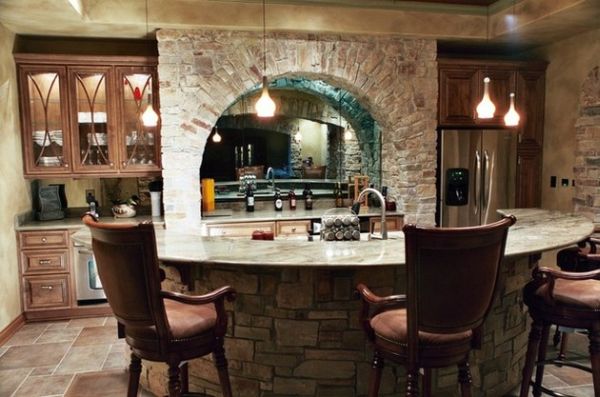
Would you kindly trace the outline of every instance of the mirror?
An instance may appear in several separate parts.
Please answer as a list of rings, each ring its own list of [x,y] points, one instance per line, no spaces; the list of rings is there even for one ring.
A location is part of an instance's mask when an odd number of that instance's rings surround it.
[[[346,91],[317,80],[282,78],[271,82],[269,90],[277,105],[276,117],[259,119],[254,112],[254,104],[258,98],[259,92],[255,90],[238,98],[220,117],[206,143],[200,174],[201,178],[213,178],[216,182],[218,199],[220,186],[238,185],[241,175],[254,174],[258,182],[266,180],[267,171],[272,167],[274,180],[301,183],[305,180],[335,183],[336,181],[347,182],[349,177],[356,175],[367,175],[372,183],[379,184],[381,172],[380,165],[381,140],[379,127],[367,111]]]

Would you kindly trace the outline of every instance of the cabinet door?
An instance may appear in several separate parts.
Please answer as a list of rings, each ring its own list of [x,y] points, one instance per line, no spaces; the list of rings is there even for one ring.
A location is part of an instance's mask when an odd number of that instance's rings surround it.
[[[55,308],[68,307],[70,303],[69,296],[69,275],[65,274],[61,275],[33,276],[24,277],[23,282],[25,286],[25,297],[24,301],[26,310],[30,309]]]
[[[247,223],[216,224],[210,224],[206,225],[207,235],[213,237],[214,236],[229,237],[250,237],[254,231],[258,230],[263,231],[267,231],[275,233],[275,222],[251,222]]]
[[[440,66],[439,79],[440,94],[439,101],[439,124],[443,126],[462,126],[475,124],[474,114],[475,114],[478,72],[476,68],[467,66],[461,67],[457,66],[447,67]]]
[[[75,172],[88,173],[95,173],[110,172],[116,170],[116,160],[114,150],[114,137],[112,133],[114,122],[114,100],[112,96],[112,69],[108,67],[69,67],[69,85],[71,104],[71,125],[73,144],[73,167]]]
[[[477,124],[482,125],[487,125],[504,126],[504,116],[508,111],[510,104],[510,93],[515,91],[515,75],[514,71],[503,69],[490,69],[484,68],[479,72],[478,85],[478,90],[475,108],[481,100],[483,96],[483,79],[488,76],[490,79],[489,87],[490,97],[495,106],[494,118],[490,119],[477,119]]]
[[[542,161],[541,150],[529,150],[518,153],[516,206],[520,208],[537,207],[541,206],[541,167]]]
[[[38,65],[20,65],[19,72],[21,103],[21,116],[25,175],[58,175],[71,172],[69,152],[70,143],[67,118],[66,83],[66,69],[60,66]]]
[[[117,92],[118,97],[117,106],[120,114],[118,132],[117,136],[120,158],[120,167],[123,172],[133,172],[138,173],[146,171],[160,171],[160,123],[155,127],[148,127],[143,125],[141,117],[148,105],[149,98],[154,109],[157,113],[159,108],[157,91],[158,92],[156,73],[154,68],[146,67],[117,67],[116,71],[118,87]]]
[[[520,144],[534,144],[541,149],[543,143],[544,119],[545,78],[544,71],[521,71],[517,72],[517,82],[516,107],[521,117],[519,129],[521,135]]]

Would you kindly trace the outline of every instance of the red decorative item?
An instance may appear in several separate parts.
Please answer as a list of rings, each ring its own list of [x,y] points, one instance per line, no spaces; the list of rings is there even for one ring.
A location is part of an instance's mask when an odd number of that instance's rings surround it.
[[[142,94],[138,86],[134,90],[134,99],[139,101],[140,100],[142,99]]]

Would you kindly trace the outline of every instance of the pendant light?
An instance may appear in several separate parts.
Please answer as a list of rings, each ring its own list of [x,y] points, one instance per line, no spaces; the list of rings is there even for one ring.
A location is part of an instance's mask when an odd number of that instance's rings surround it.
[[[510,92],[510,106],[508,112],[505,114],[504,119],[505,125],[511,127],[518,126],[520,120],[520,116],[515,107],[515,96],[514,92]],[[513,20],[516,20],[516,12],[515,1],[513,0]]]
[[[215,143],[220,143],[222,139],[222,138],[218,132],[218,128],[219,127],[215,126],[214,133],[212,137],[212,141]]]
[[[268,90],[268,83],[266,75],[266,0],[263,0],[262,6],[263,16],[263,66],[262,89],[262,93],[255,105],[255,109],[258,117],[273,117],[276,109],[276,105],[270,96]]]
[[[159,117],[155,110],[153,109],[152,102],[151,94],[148,94],[147,99],[147,104],[146,108],[141,117],[143,125],[146,127],[156,127],[158,124]],[[148,0],[146,0],[145,4],[146,18],[146,38],[149,34],[148,23]],[[152,90],[152,87],[149,88]]]
[[[489,89],[490,79],[487,75],[483,80],[484,84],[484,92],[483,97],[480,103],[476,106],[477,117],[480,119],[489,119],[493,118],[495,111],[495,106],[491,99],[489,93]],[[489,43],[489,5],[487,10],[486,29],[486,43],[490,44]]]

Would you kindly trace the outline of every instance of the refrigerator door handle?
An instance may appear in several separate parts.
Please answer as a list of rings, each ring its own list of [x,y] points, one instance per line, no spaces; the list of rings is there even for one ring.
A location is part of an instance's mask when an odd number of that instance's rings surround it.
[[[474,182],[475,193],[473,202],[475,203],[473,208],[474,214],[478,214],[479,210],[479,201],[481,197],[481,187],[480,183],[481,175],[481,158],[479,150],[475,150],[475,175],[473,176]]]
[[[490,158],[487,150],[484,150],[484,157],[482,177],[482,185],[484,186],[483,199],[483,206],[487,212],[487,208],[489,201],[491,178],[490,171],[491,173],[490,164]]]

